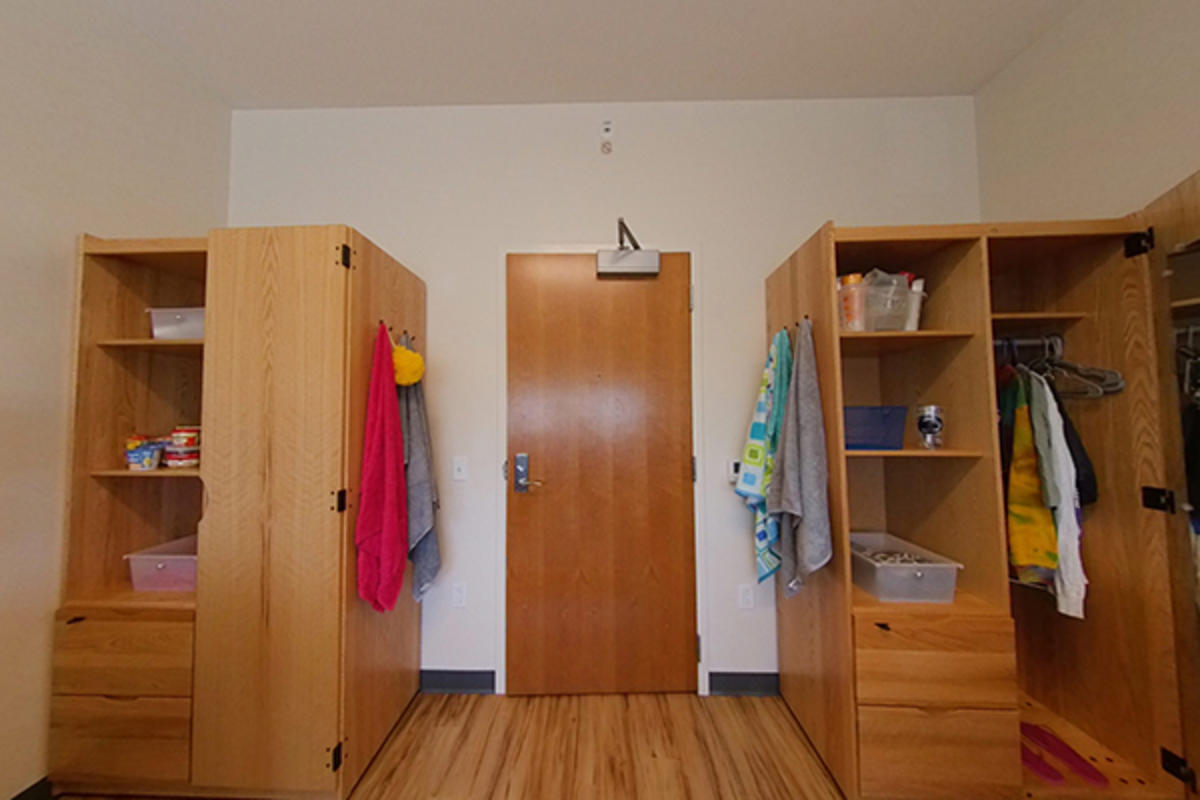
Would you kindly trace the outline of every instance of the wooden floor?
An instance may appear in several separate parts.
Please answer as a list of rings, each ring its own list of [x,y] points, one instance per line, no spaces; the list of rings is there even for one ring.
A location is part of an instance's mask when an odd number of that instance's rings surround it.
[[[595,800],[705,798],[836,800],[842,798],[779,697],[703,697],[681,694],[509,697],[493,695],[428,695],[419,695],[352,795],[351,800],[457,799],[509,798],[524,800]]]

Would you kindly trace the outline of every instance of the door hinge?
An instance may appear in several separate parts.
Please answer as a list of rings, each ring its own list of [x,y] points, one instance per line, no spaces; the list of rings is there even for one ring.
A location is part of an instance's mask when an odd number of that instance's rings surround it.
[[[689,285],[689,300],[688,305],[689,311],[694,311],[695,300],[695,296],[694,285]]]
[[[691,466],[691,479],[694,484],[697,480],[697,460],[695,456],[692,456],[690,464]]]
[[[336,499],[335,510],[340,513],[345,512],[348,506],[347,489],[339,489],[336,494]]]
[[[1148,509],[1163,511],[1167,513],[1174,514],[1176,510],[1175,493],[1171,490],[1159,487],[1142,486],[1141,490],[1142,496],[1142,506]]]
[[[337,772],[342,765],[343,759],[342,743],[338,742],[333,748],[327,750],[330,759],[327,767],[333,772]]]
[[[1161,748],[1161,764],[1164,771],[1181,781],[1194,793],[1197,789],[1196,771],[1189,764],[1187,759],[1165,748]]]
[[[701,635],[698,633],[696,636],[696,646],[697,664],[702,662],[701,652],[702,654],[701,643]]]
[[[1125,238],[1124,245],[1125,257],[1132,257],[1147,253],[1155,247],[1155,234],[1154,229],[1151,225],[1145,231],[1141,231],[1130,234]]]
[[[341,244],[341,264],[346,268],[350,268],[351,264],[351,247],[347,244]]]

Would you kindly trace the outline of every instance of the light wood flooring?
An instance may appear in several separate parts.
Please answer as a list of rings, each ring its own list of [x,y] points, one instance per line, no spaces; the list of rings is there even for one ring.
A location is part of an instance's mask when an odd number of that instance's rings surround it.
[[[350,800],[443,800],[509,798],[516,800],[598,800],[700,798],[835,800],[841,797],[780,697],[703,697],[687,694],[655,694],[523,697],[424,694],[417,697],[361,781]]]

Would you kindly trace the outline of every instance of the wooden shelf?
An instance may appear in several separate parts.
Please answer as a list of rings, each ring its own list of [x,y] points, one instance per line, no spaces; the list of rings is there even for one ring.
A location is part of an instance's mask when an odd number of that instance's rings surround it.
[[[959,589],[953,603],[903,603],[883,602],[857,585],[852,586],[852,596],[853,614],[858,615],[872,615],[883,613],[909,616],[920,615],[995,615],[1006,616],[1010,613],[1007,607],[1001,608],[987,603],[981,598]]]
[[[1150,779],[1131,764],[1023,692],[1019,708],[1021,721],[1034,724],[1047,728],[1100,770],[1111,781],[1107,789],[1090,786],[1078,777],[1064,764],[1048,753],[1044,757],[1065,777],[1066,783],[1057,786],[1051,785],[1027,770],[1023,772],[1025,797],[1040,800],[1072,800],[1076,798],[1112,797],[1117,798],[1139,798],[1143,800],[1163,800],[1180,797],[1179,792],[1153,785]]]
[[[1177,317],[1185,317],[1191,314],[1195,314],[1200,315],[1200,297],[1192,297],[1171,301],[1170,305],[1172,316]]]
[[[1050,328],[1062,328],[1086,319],[1089,315],[1082,312],[1073,312],[1052,311],[1048,312],[992,312],[991,319],[994,329],[1006,331],[1025,331]]]
[[[115,258],[144,267],[169,271],[191,278],[201,279],[205,276],[207,255],[207,237],[156,239],[106,239],[88,235],[83,237],[82,249],[85,256],[101,256]]]
[[[196,600],[194,592],[136,592],[128,584],[105,593],[87,597],[67,599],[57,611],[57,617],[62,619],[93,614],[112,614],[124,617],[145,617],[187,619],[194,618]]]
[[[99,478],[163,479],[178,478],[200,478],[200,472],[198,468],[171,468],[161,467],[154,470],[139,470],[119,469],[101,470],[91,471],[91,476]]]
[[[184,355],[203,355],[203,339],[161,339],[141,338],[139,339],[109,339],[97,341],[97,346],[108,349],[156,352]]]
[[[984,454],[980,451],[950,449],[930,450],[919,448],[905,448],[898,450],[845,450],[846,456],[850,458],[884,458],[952,458],[975,459],[982,458]]]
[[[965,341],[973,335],[970,331],[936,330],[920,330],[916,331],[883,331],[869,332],[843,331],[840,336],[842,354],[850,356],[872,355],[903,350],[950,341]]]

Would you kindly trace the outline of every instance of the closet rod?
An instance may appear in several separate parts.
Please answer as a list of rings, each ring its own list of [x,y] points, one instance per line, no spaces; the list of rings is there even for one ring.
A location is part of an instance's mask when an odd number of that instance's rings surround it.
[[[1004,337],[996,338],[993,343],[994,347],[1042,348],[1051,347],[1056,348],[1060,352],[1064,350],[1064,341],[1062,335],[1055,334],[1039,337]]]

